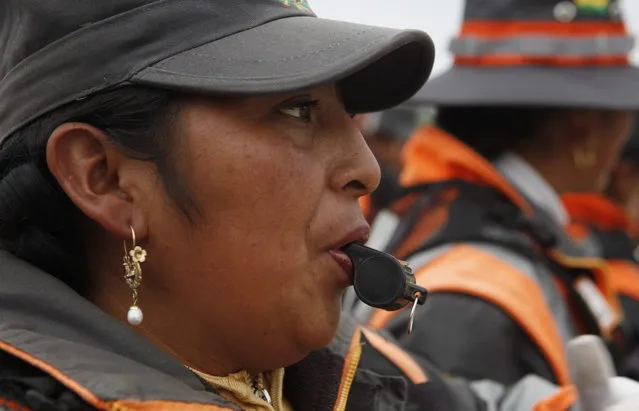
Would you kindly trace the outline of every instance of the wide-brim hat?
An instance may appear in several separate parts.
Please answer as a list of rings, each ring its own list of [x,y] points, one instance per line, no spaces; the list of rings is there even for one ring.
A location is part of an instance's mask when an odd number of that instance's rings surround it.
[[[0,142],[16,130],[53,109],[103,90],[128,85],[141,85],[193,93],[244,96],[298,91],[326,83],[338,83],[346,109],[354,113],[384,110],[407,100],[422,86],[430,74],[434,57],[433,44],[427,34],[416,30],[400,30],[360,25],[317,18],[305,0],[119,0],[80,2],[76,0],[21,0],[17,1],[0,1],[0,50],[3,57],[0,61]]]
[[[454,65],[450,70],[431,80],[416,95],[410,103],[444,106],[533,106],[578,107],[629,110],[639,109],[639,68],[630,65],[629,54],[634,46],[634,40],[627,32],[618,1],[598,0],[467,0],[462,28],[459,36],[452,41],[450,48],[454,58]]]

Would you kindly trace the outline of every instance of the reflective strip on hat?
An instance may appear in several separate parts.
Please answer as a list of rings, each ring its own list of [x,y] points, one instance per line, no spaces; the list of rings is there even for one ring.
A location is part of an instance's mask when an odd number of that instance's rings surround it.
[[[628,54],[633,50],[635,42],[634,38],[630,36],[600,36],[585,38],[542,36],[520,36],[508,38],[490,39],[466,36],[452,41],[450,45],[450,51],[457,57],[479,57],[489,55],[506,55],[558,57],[563,56],[616,56]]]
[[[558,67],[612,67],[629,66],[630,63],[627,55],[610,56],[527,56],[514,54],[510,55],[499,54],[501,55],[488,55],[473,57],[457,56],[454,60],[455,65],[460,66],[489,67],[537,66]]]

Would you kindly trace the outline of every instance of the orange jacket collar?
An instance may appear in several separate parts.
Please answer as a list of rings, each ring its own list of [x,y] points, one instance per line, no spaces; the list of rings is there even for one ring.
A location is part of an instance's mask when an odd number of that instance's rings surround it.
[[[490,162],[475,152],[456,138],[433,126],[425,126],[419,129],[407,144],[404,153],[404,167],[401,177],[402,184],[407,186],[452,179],[460,179],[497,188],[528,214],[532,214],[532,209],[526,201],[498,171]]]
[[[591,224],[601,229],[611,230],[614,229],[620,229],[637,234],[637,227],[634,226],[621,207],[605,196],[593,193],[568,193],[561,196],[562,200],[572,219],[577,222]]]

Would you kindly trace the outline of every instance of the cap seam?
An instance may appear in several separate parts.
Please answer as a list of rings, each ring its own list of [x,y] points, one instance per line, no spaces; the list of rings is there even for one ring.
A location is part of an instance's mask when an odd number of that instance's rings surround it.
[[[280,59],[267,60],[263,59],[253,60],[247,60],[228,58],[221,59],[215,56],[204,53],[188,52],[183,52],[171,57],[168,59],[160,62],[157,67],[160,69],[165,69],[165,66],[173,60],[186,54],[193,56],[202,57],[209,59],[221,61],[253,63],[276,62],[293,61],[308,56],[316,55],[339,46],[351,40],[361,36],[363,34],[374,30],[374,28],[370,27],[363,30],[359,31],[348,37],[339,41],[334,42],[323,48],[305,53]],[[367,48],[376,43],[376,40],[364,46]],[[385,37],[380,35],[375,39],[377,40]],[[156,67],[150,66],[155,69]]]
[[[225,80],[223,79],[244,80],[254,80],[256,81],[270,79],[278,79],[290,77],[291,76],[281,76],[259,77],[240,77],[242,78],[223,76],[210,76],[190,74],[153,66],[151,66],[141,71],[143,72],[148,70],[152,71],[196,79],[199,78],[216,79]],[[369,49],[373,46],[379,43],[384,37],[380,35],[376,40],[365,45],[360,49],[364,51]],[[282,59],[278,60],[268,60],[265,62],[276,62],[289,61],[292,59]],[[307,53],[295,57],[299,59],[303,57],[311,55],[315,53]],[[248,60],[242,60],[242,62],[264,62],[266,61],[256,60],[252,61]],[[226,61],[238,61],[236,60],[230,59]],[[318,53],[326,49],[315,52]],[[339,61],[343,60],[343,58],[338,60]],[[215,59],[214,56],[210,58]],[[206,54],[205,57],[209,58]]]

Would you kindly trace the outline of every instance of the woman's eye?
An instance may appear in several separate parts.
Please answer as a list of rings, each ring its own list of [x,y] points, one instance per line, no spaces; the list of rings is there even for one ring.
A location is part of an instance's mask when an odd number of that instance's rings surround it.
[[[308,123],[312,120],[313,109],[318,105],[319,101],[313,101],[311,102],[299,103],[286,107],[280,108],[280,112],[285,115],[298,119],[303,122]]]

